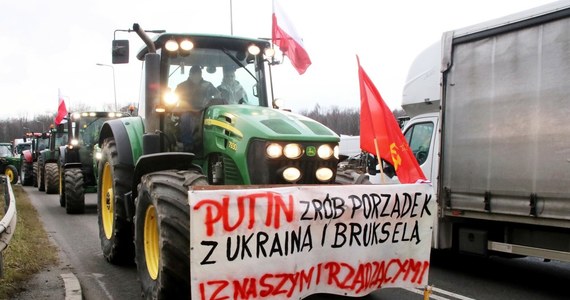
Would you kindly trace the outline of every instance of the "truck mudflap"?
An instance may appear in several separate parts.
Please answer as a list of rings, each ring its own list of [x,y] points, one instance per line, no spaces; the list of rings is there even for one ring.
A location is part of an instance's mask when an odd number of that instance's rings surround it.
[[[428,284],[432,238],[432,226],[436,217],[436,202],[431,184],[401,184],[389,185],[331,185],[232,187],[196,186],[189,191],[190,215],[190,282],[192,299],[272,299],[276,297],[298,299],[317,293],[326,293],[353,296],[364,296],[380,288],[388,287],[423,288]]]

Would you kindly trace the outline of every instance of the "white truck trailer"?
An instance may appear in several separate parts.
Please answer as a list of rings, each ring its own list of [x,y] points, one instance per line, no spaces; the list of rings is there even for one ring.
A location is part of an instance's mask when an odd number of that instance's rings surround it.
[[[454,249],[463,252],[485,255],[503,254],[539,257],[570,262],[570,1],[560,1],[553,3],[484,23],[444,33],[441,41],[428,48],[418,56],[411,66],[403,94],[402,107],[412,118],[406,125],[403,131],[424,172],[434,185],[438,196],[438,217],[434,226],[433,249]]]

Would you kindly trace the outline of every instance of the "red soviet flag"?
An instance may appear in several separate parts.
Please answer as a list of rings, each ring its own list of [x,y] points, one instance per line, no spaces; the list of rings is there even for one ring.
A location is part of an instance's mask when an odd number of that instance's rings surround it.
[[[284,13],[282,8],[277,0],[273,0],[272,28],[272,40],[273,44],[277,45],[282,52],[288,57],[293,65],[301,76],[311,64],[311,61],[308,54],[304,48],[302,39],[300,37],[297,33],[293,25]]]
[[[360,145],[361,149],[370,153],[377,155],[394,166],[398,178],[401,183],[415,183],[419,180],[425,181],[426,178],[400,129],[398,124],[376,88],[366,73],[361,66],[357,55],[361,102],[360,125]]]
[[[67,114],[67,110],[65,102],[60,90],[58,90],[58,99],[59,97],[58,105],[58,109],[57,114],[54,121],[55,123],[55,125],[59,125],[66,116]]]

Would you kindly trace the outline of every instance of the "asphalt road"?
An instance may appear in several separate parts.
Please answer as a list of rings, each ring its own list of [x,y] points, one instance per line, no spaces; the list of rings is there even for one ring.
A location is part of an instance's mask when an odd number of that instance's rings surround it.
[[[439,300],[452,299],[468,300],[473,299],[530,299],[535,300],[568,299],[567,287],[570,282],[570,264],[555,261],[546,263],[534,258],[519,258],[515,259],[493,258],[488,259],[456,255],[445,252],[432,252],[430,272],[430,284],[435,288],[430,298]],[[140,288],[136,276],[136,266],[117,266],[107,263],[102,256],[99,242],[95,194],[86,194],[87,208],[84,215],[67,215],[64,208],[59,206],[59,195],[48,195],[31,187],[24,187],[44,223],[46,229],[61,251],[61,256],[65,258],[65,263],[80,282],[84,300],[113,299],[140,299]],[[423,299],[422,292],[417,290],[392,289],[379,290],[365,297],[357,298],[332,295],[314,295],[306,298],[312,300],[330,299],[334,300],[347,299],[386,300],[402,299],[418,300]]]

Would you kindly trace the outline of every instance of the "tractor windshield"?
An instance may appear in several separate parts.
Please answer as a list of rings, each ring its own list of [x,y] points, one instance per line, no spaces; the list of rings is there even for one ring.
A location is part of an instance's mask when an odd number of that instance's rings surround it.
[[[11,150],[11,146],[9,145],[0,145],[0,157],[12,157],[13,155]]]
[[[255,68],[253,59],[247,59],[236,51],[215,49],[201,48],[203,49],[194,49],[191,55],[185,57],[181,56],[173,57],[169,59],[168,82],[168,87],[171,92],[175,92],[175,96],[182,106],[185,101],[191,101],[186,94],[180,92],[181,88],[176,89],[178,86],[193,85],[191,77],[199,69],[202,79],[201,86],[211,83],[216,90],[211,91],[205,96],[209,98],[219,100],[221,104],[237,104],[260,105],[260,100],[257,92],[257,88],[259,80],[256,76]]]

